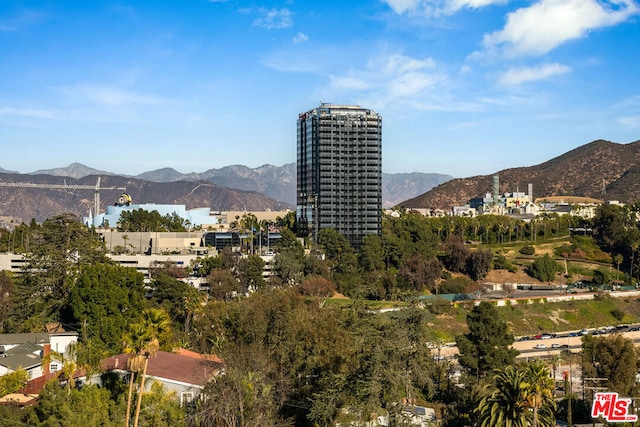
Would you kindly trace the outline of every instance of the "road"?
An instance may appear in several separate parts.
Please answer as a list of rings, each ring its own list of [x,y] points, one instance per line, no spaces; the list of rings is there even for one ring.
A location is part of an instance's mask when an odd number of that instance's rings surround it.
[[[520,352],[518,359],[523,360],[541,358],[547,358],[553,355],[559,355],[564,351],[568,350],[574,353],[580,352],[582,347],[581,336],[571,336],[579,333],[579,331],[565,331],[547,339],[532,339],[523,340],[521,337],[513,343],[513,347]],[[634,324],[624,328],[614,329],[613,333],[619,333],[628,338],[632,339],[636,345],[640,345],[640,324]],[[454,358],[458,353],[458,349],[454,344],[432,349],[434,357],[438,356],[445,359],[449,359]],[[602,328],[592,329],[588,332],[602,331]],[[535,348],[537,345],[545,345],[547,348]],[[597,336],[606,336],[612,333],[604,333]],[[553,348],[554,344],[560,346],[557,348]]]

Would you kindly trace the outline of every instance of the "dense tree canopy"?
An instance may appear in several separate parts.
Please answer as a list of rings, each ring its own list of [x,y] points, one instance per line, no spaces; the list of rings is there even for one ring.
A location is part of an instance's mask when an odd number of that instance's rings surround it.
[[[96,366],[103,352],[118,353],[124,340],[133,358],[150,351],[154,339],[167,350],[179,345],[201,352],[219,354],[226,362],[225,374],[206,386],[206,398],[189,412],[176,407],[167,392],[158,389],[142,396],[140,410],[130,409],[129,414],[138,413],[141,425],[324,425],[368,420],[374,414],[397,414],[402,400],[433,403],[445,408],[443,426],[465,425],[508,406],[499,399],[510,398],[506,386],[513,386],[526,424],[544,426],[550,418],[545,369],[516,367],[513,337],[494,306],[486,301],[472,309],[467,319],[468,333],[457,337],[465,387],[453,387],[453,362],[441,359],[427,338],[439,339],[430,326],[435,316],[451,316],[454,309],[442,298],[424,307],[415,304],[416,296],[428,293],[463,293],[478,289],[491,264],[494,255],[479,242],[490,243],[534,240],[561,235],[573,220],[556,217],[541,217],[529,224],[495,214],[476,218],[430,218],[402,211],[398,216],[384,216],[382,236],[367,236],[357,253],[336,230],[321,230],[318,246],[304,244],[285,228],[272,267],[278,278],[263,280],[263,260],[243,247],[223,249],[217,256],[198,259],[191,267],[194,273],[208,280],[209,292],[197,290],[178,279],[187,269],[154,268],[146,284],[135,270],[111,265],[99,236],[70,216],[57,217],[41,225],[19,226],[0,235],[0,245],[28,251],[24,274],[13,276],[0,273],[0,320],[7,331],[41,331],[47,321],[59,321],[81,332],[76,361],[82,367]],[[124,424],[127,383],[118,385],[98,392],[91,387],[70,391],[66,397],[51,388],[47,390],[39,413],[28,409],[16,418],[34,425],[55,425],[53,418],[67,416],[70,404],[87,412],[85,419],[76,413],[69,419],[89,425]],[[585,342],[585,374],[610,378],[609,387],[629,396],[637,390],[624,379],[632,377],[637,362],[626,342]],[[602,243],[618,250],[617,267],[633,269],[640,243],[640,231],[632,218],[614,210],[594,220]],[[144,309],[149,307],[167,312],[171,328],[152,339],[143,322]],[[569,257],[594,254],[576,237],[561,250]],[[236,218],[239,226],[258,234],[268,225],[250,216]],[[391,313],[361,299],[403,299]],[[153,228],[153,216],[129,218],[143,228]],[[326,300],[336,289],[353,299],[349,301]],[[496,268],[514,267],[497,256]],[[507,378],[492,375],[499,369]],[[550,270],[540,261],[540,270]],[[539,257],[531,265],[536,270]]]
[[[32,235],[32,250],[25,255],[26,263],[22,273],[17,280],[15,304],[13,314],[18,330],[25,331],[42,330],[43,325],[49,321],[60,321],[71,292],[83,266],[88,266],[98,263],[109,264],[110,260],[106,257],[106,249],[99,236],[71,215],[67,213],[45,221],[40,230]]]
[[[83,268],[70,293],[68,308],[65,312],[69,314],[69,318],[65,319],[65,323],[89,328],[93,337],[99,338],[106,348],[117,348],[120,344],[121,334],[127,325],[138,320],[144,305],[144,291],[143,275],[130,268],[123,267],[106,264],[95,264]]]
[[[607,390],[617,392],[622,396],[636,396],[638,392],[638,386],[636,382],[636,375],[639,361],[637,353],[632,340],[618,334],[604,337],[588,335],[582,337],[583,352],[582,365],[583,375],[587,378],[606,378],[606,384],[587,384],[591,386],[605,386]]]
[[[515,337],[508,331],[508,326],[500,317],[494,305],[489,302],[483,301],[470,312],[467,317],[468,333],[457,337],[456,340],[460,354],[459,361],[462,366],[470,370],[479,376],[498,368],[513,365],[518,351],[511,347]]]
[[[165,231],[174,232],[187,231],[186,223],[182,218],[175,213],[163,216],[156,210],[149,211],[141,208],[137,209],[123,210],[120,215],[117,226],[118,231],[133,232]]]

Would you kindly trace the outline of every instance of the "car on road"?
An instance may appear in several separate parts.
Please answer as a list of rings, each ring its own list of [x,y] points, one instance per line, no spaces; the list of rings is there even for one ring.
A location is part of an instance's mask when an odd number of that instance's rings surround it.
[[[551,348],[560,348],[561,346],[560,344],[556,343],[555,343],[551,345]]]
[[[537,344],[533,347],[536,349],[544,349],[548,347],[544,344],[540,343],[541,344]]]

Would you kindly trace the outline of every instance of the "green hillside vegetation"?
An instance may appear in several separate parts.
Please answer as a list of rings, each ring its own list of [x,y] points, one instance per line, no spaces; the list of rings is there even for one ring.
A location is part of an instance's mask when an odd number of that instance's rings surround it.
[[[640,299],[608,297],[607,290],[619,285],[634,288],[640,276],[638,208],[603,205],[591,221],[576,217],[543,216],[527,222],[504,216],[427,218],[404,210],[384,218],[382,236],[368,236],[357,253],[336,230],[321,230],[316,244],[307,236],[296,236],[295,218],[285,218],[280,224],[282,237],[268,282],[262,277],[264,261],[244,246],[242,258],[228,247],[213,257],[199,259],[186,269],[166,264],[153,269],[148,281],[134,269],[114,265],[98,235],[69,214],[0,231],[0,251],[22,252],[26,261],[20,274],[0,273],[0,327],[3,332],[39,332],[52,322],[80,332],[76,356],[62,371],[79,368],[99,373],[101,357],[127,352],[131,355],[131,377],[143,383],[139,355],[185,347],[200,353],[217,355],[225,361],[225,374],[208,384],[198,405],[179,408],[164,390],[157,388],[146,394],[115,378],[104,388],[49,385],[37,406],[20,411],[1,407],[0,418],[30,425],[69,425],[99,420],[101,425],[124,425],[135,416],[142,425],[203,426],[290,426],[315,427],[366,421],[384,412],[399,423],[403,400],[436,407],[443,427],[491,425],[491,416],[505,405],[495,403],[504,398],[520,409],[521,425],[532,425],[531,414],[540,413],[538,426],[549,425],[562,414],[549,397],[547,362],[519,365],[509,347],[515,336],[640,322]],[[566,285],[567,296],[575,292],[595,292],[595,300],[551,303],[543,296],[531,297],[532,303],[498,307],[483,290],[483,282]],[[632,345],[621,339],[593,337],[589,361],[594,378],[611,375],[611,360],[624,360],[634,369],[638,360]],[[436,357],[434,346],[456,341],[461,352],[460,365]],[[207,279],[211,290],[201,293],[178,279],[190,273]],[[632,398],[639,392],[621,377],[606,385]],[[523,383],[523,395],[506,396],[504,386]],[[591,236],[570,234],[572,228],[592,229]],[[257,223],[249,216],[238,219],[238,227]],[[516,290],[506,288],[491,295],[504,298]],[[577,399],[571,396],[557,396],[567,405]],[[542,393],[546,398],[533,398],[526,393]],[[454,306],[443,294],[459,299]],[[153,410],[162,401],[165,413]],[[475,306],[474,297],[484,301]]]

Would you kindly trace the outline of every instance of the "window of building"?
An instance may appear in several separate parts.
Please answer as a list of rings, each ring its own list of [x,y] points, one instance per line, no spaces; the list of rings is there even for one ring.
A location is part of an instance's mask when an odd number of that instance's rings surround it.
[[[180,401],[180,405],[183,406],[191,404],[193,402],[194,398],[193,392],[181,392]]]

